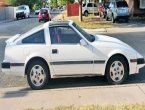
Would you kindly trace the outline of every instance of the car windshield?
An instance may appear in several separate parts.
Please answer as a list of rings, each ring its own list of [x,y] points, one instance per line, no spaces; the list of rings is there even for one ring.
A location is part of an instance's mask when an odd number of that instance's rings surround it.
[[[21,6],[17,7],[17,10],[24,10],[26,8],[24,6]]]
[[[92,42],[96,39],[95,38],[94,36],[89,34],[79,27],[77,24],[73,23],[73,26],[85,37],[88,41]]]
[[[117,7],[128,7],[127,2],[125,1],[121,1],[117,2]]]
[[[105,9],[106,8],[109,6],[109,2],[105,2],[104,5]]]

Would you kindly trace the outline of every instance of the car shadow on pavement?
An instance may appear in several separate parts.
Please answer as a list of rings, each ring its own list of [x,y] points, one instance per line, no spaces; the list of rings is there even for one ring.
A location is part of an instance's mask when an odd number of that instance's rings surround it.
[[[52,79],[50,80],[48,85],[47,86],[44,90],[46,90],[50,91],[48,90],[52,89],[50,90],[54,89],[52,90],[58,89],[56,90],[68,89],[81,88],[85,87],[89,88],[94,87],[110,87],[110,86],[107,81],[105,77],[103,76],[96,76],[94,77],[88,77],[72,78],[66,78]],[[127,86],[134,84],[145,84],[145,67],[140,70],[140,74],[137,74],[129,76],[127,80],[126,80],[124,84],[120,85],[122,86],[126,86],[127,84]],[[35,91],[37,90],[32,90],[31,88],[27,87],[25,88],[19,89],[11,91],[8,91],[3,94],[2,98],[13,98],[20,97],[24,97],[30,92]],[[111,87],[117,87],[112,85],[111,85]],[[39,91],[43,91],[43,90],[39,90]]]
[[[11,91],[4,92],[2,98],[12,98],[19,97],[23,97],[27,95],[31,89],[29,88],[22,88],[24,89],[20,89]]]

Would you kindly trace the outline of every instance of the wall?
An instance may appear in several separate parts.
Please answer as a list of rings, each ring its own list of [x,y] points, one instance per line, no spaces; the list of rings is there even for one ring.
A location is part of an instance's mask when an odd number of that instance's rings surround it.
[[[67,16],[79,16],[79,4],[77,3],[73,3],[75,4],[68,4],[67,7]]]
[[[4,20],[8,20],[16,18],[15,17],[15,8],[13,7],[0,7],[0,21]]]

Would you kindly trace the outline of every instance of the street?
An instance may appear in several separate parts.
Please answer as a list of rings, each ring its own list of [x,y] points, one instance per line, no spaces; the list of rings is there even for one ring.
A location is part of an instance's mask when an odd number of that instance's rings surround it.
[[[44,23],[39,23],[37,18],[35,16],[28,19],[17,20],[5,23],[1,23],[0,26],[0,64],[3,60],[4,54],[5,43],[4,41],[8,38],[18,33],[22,34],[39,25],[43,24]],[[121,28],[123,29],[118,32],[118,30],[114,31],[114,30],[107,29],[107,32],[104,32],[98,34],[102,34],[103,34],[117,38],[128,44],[134,48],[144,56],[145,56],[145,48],[144,50],[145,44],[145,30],[136,30],[137,27],[129,31],[124,31],[128,29],[126,28]],[[88,78],[74,78],[62,79],[58,79],[52,80],[51,85],[49,85],[50,88],[65,87],[70,87],[89,86],[94,86],[103,85],[107,85],[107,82],[104,77],[95,77],[91,78],[87,77]],[[2,73],[0,68],[0,88],[4,87],[27,86],[27,83],[26,78],[13,76],[7,76]],[[139,74],[130,76],[126,82],[127,84],[138,83],[145,83],[145,68],[142,68]],[[93,34],[97,34],[96,32],[93,32]],[[126,25],[125,23],[124,25]]]

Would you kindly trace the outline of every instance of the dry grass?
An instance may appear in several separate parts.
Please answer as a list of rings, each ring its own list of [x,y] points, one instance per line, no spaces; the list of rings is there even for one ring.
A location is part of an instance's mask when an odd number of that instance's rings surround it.
[[[98,106],[93,105],[87,106],[81,106],[77,107],[73,106],[61,106],[50,109],[49,108],[47,109],[43,108],[37,109],[24,109],[27,110],[145,110],[145,104],[134,104],[132,105],[117,106],[110,106],[112,105],[108,106],[102,106],[96,105]]]
[[[87,17],[84,17],[83,15],[83,21],[81,22],[79,22],[79,17],[77,16],[72,17],[68,17],[67,18],[66,13],[64,13],[62,14],[58,16],[57,15],[57,19],[61,19],[62,21],[62,19],[67,20],[72,20],[81,27],[83,28],[90,29],[105,28],[109,28],[113,27],[112,23],[104,20],[105,19],[99,18],[101,17],[91,15]]]

